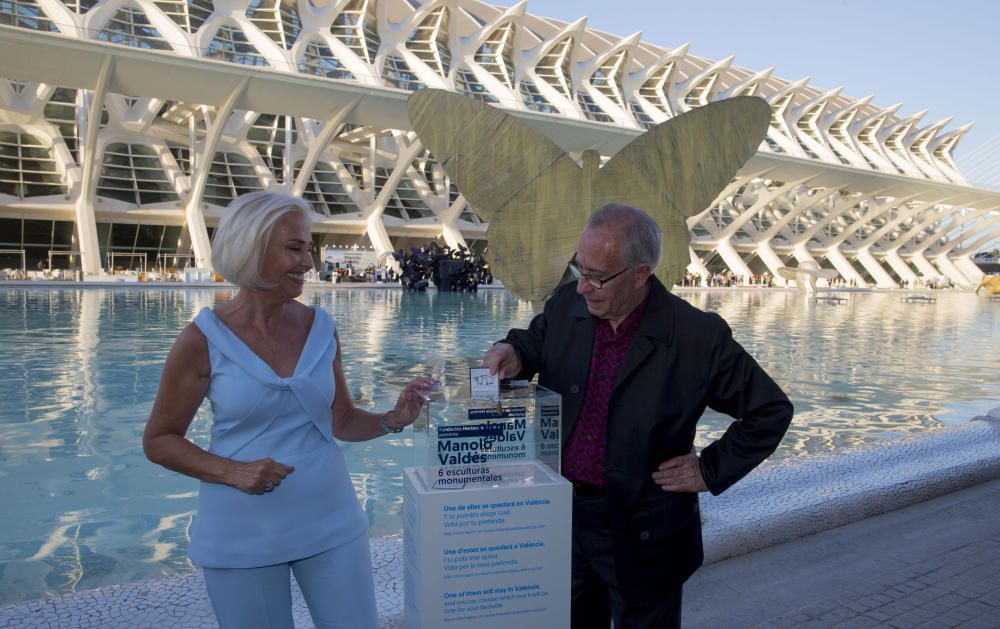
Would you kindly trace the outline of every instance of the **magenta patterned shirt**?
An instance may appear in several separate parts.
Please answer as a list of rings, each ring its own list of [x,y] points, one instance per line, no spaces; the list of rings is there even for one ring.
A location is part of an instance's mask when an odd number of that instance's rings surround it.
[[[584,403],[571,433],[562,452],[562,475],[570,481],[579,481],[603,487],[605,483],[606,427],[609,402],[616,376],[624,361],[630,344],[638,328],[648,300],[648,296],[623,320],[616,332],[607,320],[595,318],[595,337]]]

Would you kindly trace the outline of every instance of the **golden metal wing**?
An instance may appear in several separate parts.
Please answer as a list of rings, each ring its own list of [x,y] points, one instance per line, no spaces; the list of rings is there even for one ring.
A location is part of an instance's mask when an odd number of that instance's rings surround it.
[[[757,97],[735,97],[699,107],[662,123],[637,138],[609,160],[599,172],[594,185],[594,210],[609,202],[623,203],[644,209],[657,221],[663,233],[663,256],[656,273],[668,288],[681,278],[690,261],[689,250],[690,235],[685,220],[709,207],[741,167],[757,150],[767,132],[771,111],[766,101]]]
[[[408,111],[411,123],[424,145],[437,160],[478,214],[489,222],[487,259],[495,276],[501,279],[508,290],[522,299],[541,301],[557,286],[575,249],[576,241],[590,212],[588,183],[579,165],[549,139],[503,111],[471,98],[440,90],[421,90],[409,96]]]

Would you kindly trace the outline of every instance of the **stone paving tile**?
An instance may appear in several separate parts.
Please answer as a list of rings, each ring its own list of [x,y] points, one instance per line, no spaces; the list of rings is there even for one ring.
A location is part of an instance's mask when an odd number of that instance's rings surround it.
[[[854,619],[849,623],[844,625],[846,627],[862,628],[875,627],[880,627],[884,626],[884,623],[868,616],[861,616]]]
[[[893,618],[893,622],[912,627],[927,621],[934,617],[934,613],[920,608],[912,608]]]
[[[881,611],[889,615],[891,619],[914,608],[914,604],[904,599],[894,601],[880,608]]]
[[[862,614],[872,609],[876,604],[872,601],[868,601],[864,599],[857,599],[853,600],[845,601],[845,606],[849,609],[858,614]]]
[[[810,624],[850,627],[887,626],[903,628],[918,627],[929,629],[935,627],[988,627],[995,629],[1000,625],[1000,546],[992,538],[961,547],[960,552],[944,552],[925,561],[921,569],[856,584],[849,590],[843,591],[828,598],[776,616],[757,626],[763,627],[798,627]]]
[[[796,624],[796,626],[825,627],[829,627],[836,621],[833,619],[822,615],[812,617],[808,620]]]
[[[996,629],[997,623],[996,618],[990,619],[980,617],[963,623],[959,625],[960,629]]]
[[[837,607],[824,614],[823,618],[829,620],[832,622],[840,622],[858,615],[854,612],[846,607]]]

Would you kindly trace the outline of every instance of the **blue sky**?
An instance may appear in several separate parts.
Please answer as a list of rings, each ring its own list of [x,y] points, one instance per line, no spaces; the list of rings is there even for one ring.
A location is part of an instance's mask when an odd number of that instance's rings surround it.
[[[857,99],[873,93],[875,105],[884,107],[901,102],[900,116],[928,109],[921,126],[951,116],[950,130],[969,122],[977,123],[956,148],[955,159],[962,168],[964,155],[975,158],[976,149],[995,139],[1000,146],[1000,2],[981,0],[828,0],[824,1],[762,0],[758,2],[725,0],[528,0],[528,13],[568,21],[587,15],[589,27],[624,37],[640,30],[645,42],[672,49],[690,41],[690,53],[714,60],[735,54],[734,65],[757,71],[773,66],[776,77],[792,81],[809,76],[811,86],[826,89],[843,86],[843,94]],[[511,7],[513,0],[499,0],[497,4]],[[996,185],[1000,186],[1000,173],[995,173]]]

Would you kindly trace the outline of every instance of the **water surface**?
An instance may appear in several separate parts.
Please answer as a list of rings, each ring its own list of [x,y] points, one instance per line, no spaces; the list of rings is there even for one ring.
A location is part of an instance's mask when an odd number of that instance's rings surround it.
[[[177,333],[200,309],[231,297],[231,290],[106,288],[57,289],[0,288],[0,469],[7,496],[0,518],[0,604],[135,580],[190,569],[185,553],[198,482],[150,464],[141,453],[140,439],[167,351]],[[732,326],[736,337],[787,391],[797,410],[793,426],[774,459],[835,450],[960,422],[999,405],[1000,305],[968,293],[936,293],[937,303],[903,303],[900,293],[845,292],[846,304],[816,302],[794,292],[759,290],[677,291],[696,306],[720,313]],[[533,314],[528,305],[494,289],[476,294],[413,294],[391,289],[308,289],[302,300],[330,311],[340,327],[347,377],[356,406],[372,410],[388,410],[405,381],[422,373],[457,381],[510,326],[525,326]],[[401,468],[414,460],[407,431],[398,436],[342,446],[374,537],[401,531]],[[704,418],[697,442],[702,446],[719,436],[730,420],[710,413]],[[205,406],[193,422],[189,436],[206,445],[210,418]]]

